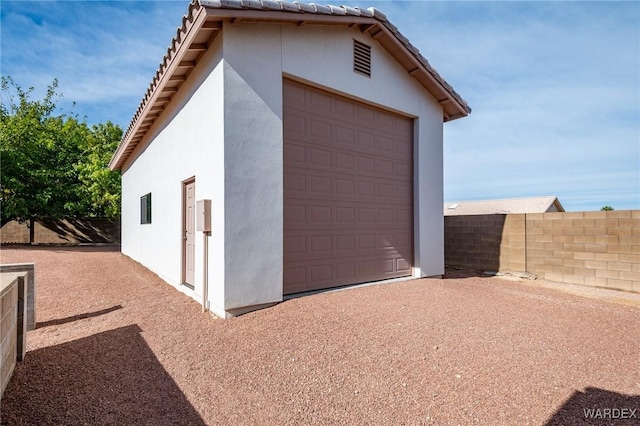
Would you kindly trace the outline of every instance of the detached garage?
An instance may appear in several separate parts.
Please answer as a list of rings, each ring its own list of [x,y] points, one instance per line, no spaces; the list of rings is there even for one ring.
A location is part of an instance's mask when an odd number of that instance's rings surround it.
[[[235,315],[282,301],[283,295],[392,278],[435,276],[444,273],[442,197],[442,123],[468,115],[471,109],[385,17],[375,9],[312,5],[283,1],[230,0],[193,2],[109,166],[122,171],[122,251],[221,317]]]

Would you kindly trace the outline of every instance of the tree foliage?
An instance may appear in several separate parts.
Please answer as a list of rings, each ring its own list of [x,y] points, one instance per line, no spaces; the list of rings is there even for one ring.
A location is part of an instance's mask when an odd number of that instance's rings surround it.
[[[118,218],[120,210],[120,174],[107,169],[107,164],[122,135],[122,130],[110,122],[89,127],[85,121],[65,114],[56,114],[56,100],[61,96],[56,92],[58,84],[56,79],[48,86],[46,94],[42,100],[32,100],[33,87],[25,91],[9,77],[2,77],[2,105],[0,111],[0,195],[2,224],[14,219],[21,221],[41,217],[61,218],[68,217],[99,217]]]
[[[614,208],[608,205],[607,205],[603,207],[602,206],[601,211],[613,211],[614,209]]]

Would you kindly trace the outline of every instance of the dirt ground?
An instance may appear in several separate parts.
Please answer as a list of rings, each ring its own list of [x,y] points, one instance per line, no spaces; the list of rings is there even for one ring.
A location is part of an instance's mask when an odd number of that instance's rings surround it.
[[[0,262],[36,262],[37,329],[28,333],[28,352],[15,371],[1,402],[2,425],[69,425],[364,424],[507,425],[640,424],[640,295],[594,290],[560,291],[547,283],[472,276],[452,270],[444,279],[425,279],[355,288],[292,299],[268,308],[225,321],[201,312],[201,306],[132,260],[109,247],[2,248]],[[606,419],[610,417],[636,416],[630,419]],[[601,419],[585,419],[599,413]]]

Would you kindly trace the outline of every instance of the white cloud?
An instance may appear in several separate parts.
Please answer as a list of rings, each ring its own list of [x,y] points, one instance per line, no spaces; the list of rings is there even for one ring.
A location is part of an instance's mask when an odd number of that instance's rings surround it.
[[[2,75],[11,75],[23,87],[36,86],[36,96],[44,94],[47,85],[56,77],[59,81],[59,91],[64,94],[63,106],[69,107],[68,102],[73,101],[89,110],[98,110],[96,106],[115,103],[127,104],[127,115],[133,113],[151,80],[169,44],[187,4],[183,2],[162,3],[144,2],[113,2],[105,3],[83,2],[11,2],[7,8],[3,3],[2,62]],[[128,118],[116,117],[123,126]],[[101,117],[98,121],[105,121],[109,117]]]
[[[590,199],[592,208],[600,208],[598,200],[604,196],[615,198],[616,204],[640,208],[640,5],[631,3],[602,5],[573,2],[524,4],[499,2],[457,3],[409,3],[392,3],[388,15],[473,108],[471,117],[445,124],[445,197],[449,199],[513,197],[528,195],[563,194],[565,207],[569,209],[586,208]]]
[[[640,19],[640,2],[471,2],[379,1],[374,3],[474,108],[470,117],[445,124],[445,196],[450,199],[488,198],[548,194],[559,195],[566,209],[601,208],[600,198],[610,197],[613,207],[640,208]],[[2,73],[12,75],[23,87],[36,86],[42,94],[53,78],[58,77],[65,100],[78,102],[76,110],[96,123],[110,119],[126,127],[151,80],[187,8],[187,2],[2,2]],[[347,4],[364,6],[359,0]]]

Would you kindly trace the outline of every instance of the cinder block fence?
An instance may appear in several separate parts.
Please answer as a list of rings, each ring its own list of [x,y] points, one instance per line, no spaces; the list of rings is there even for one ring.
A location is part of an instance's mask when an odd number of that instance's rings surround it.
[[[640,210],[627,211],[562,212],[531,214],[503,214],[468,216],[445,216],[445,263],[450,266],[461,266],[483,271],[527,273],[546,280],[629,291],[640,292]]]
[[[0,228],[0,243],[7,244],[120,244],[121,237],[121,226],[120,221],[114,221],[101,218],[59,219],[41,218],[28,222],[10,221]]]
[[[13,264],[11,265],[0,265],[0,346],[1,350],[0,359],[0,402],[14,370],[16,363],[23,360],[26,352],[26,337],[27,331],[35,329],[35,310],[29,311],[29,300],[34,307],[34,264]],[[33,318],[33,323],[29,323],[30,313]]]

